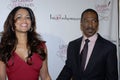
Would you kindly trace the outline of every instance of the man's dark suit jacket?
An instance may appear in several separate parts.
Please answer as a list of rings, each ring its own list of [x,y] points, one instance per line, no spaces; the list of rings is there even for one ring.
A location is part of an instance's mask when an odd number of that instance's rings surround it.
[[[80,66],[80,62],[79,58],[80,46],[82,41],[82,37],[73,41],[70,42],[68,46],[67,53],[67,58],[66,63],[58,77],[57,80],[71,80],[72,77],[72,80],[118,80],[117,58],[116,46],[114,44],[107,40],[103,38],[98,34],[98,38],[97,39],[93,50],[87,66],[85,71],[83,72],[85,73],[81,73]]]

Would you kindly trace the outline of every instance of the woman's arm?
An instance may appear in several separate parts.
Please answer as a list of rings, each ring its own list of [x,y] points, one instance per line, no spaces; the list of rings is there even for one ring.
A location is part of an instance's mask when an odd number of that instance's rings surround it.
[[[42,67],[40,71],[40,74],[41,80],[51,80],[51,78],[49,74],[47,62],[47,57],[46,58],[43,62]],[[46,46],[45,45],[45,50],[47,56],[47,50]]]
[[[6,80],[6,67],[4,63],[5,62],[0,61],[0,80]]]

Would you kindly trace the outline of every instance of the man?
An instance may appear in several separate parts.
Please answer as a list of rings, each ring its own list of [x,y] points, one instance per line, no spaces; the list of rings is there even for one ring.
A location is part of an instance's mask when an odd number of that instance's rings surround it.
[[[100,34],[97,33],[98,29],[99,23],[98,15],[96,11],[92,9],[87,9],[82,13],[81,18],[81,29],[83,33],[83,36],[80,38],[70,42],[68,46],[67,53],[67,58],[66,63],[58,77],[57,80],[91,80],[118,80],[118,76],[117,61],[117,55],[116,46],[114,44],[107,40],[101,37]],[[87,53],[87,58],[85,60],[85,64],[83,59],[84,59],[82,55],[84,54],[83,51],[83,49],[85,42],[86,39],[90,39],[89,40],[87,44],[88,44],[88,49],[84,51],[88,52]],[[82,65],[82,63],[84,63],[84,68]],[[83,67],[83,69],[81,68]]]

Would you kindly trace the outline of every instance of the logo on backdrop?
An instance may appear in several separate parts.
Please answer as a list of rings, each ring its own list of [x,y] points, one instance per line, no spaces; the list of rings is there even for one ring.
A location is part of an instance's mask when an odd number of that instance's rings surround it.
[[[57,52],[57,54],[64,62],[66,60],[67,50],[67,45],[63,44],[59,45],[59,48]]]
[[[95,8],[99,14],[100,18],[100,20],[105,20],[105,21],[109,20],[110,16],[110,12],[111,8],[110,10],[111,6],[111,0],[96,0],[95,4]]]
[[[74,17],[69,17],[69,16],[65,14],[66,15],[59,14],[55,14],[57,15],[50,14],[50,20],[69,20],[67,21],[72,20],[77,21],[75,20],[80,20],[80,18]]]
[[[32,2],[35,0],[11,0],[9,4],[8,3],[8,8],[11,9],[12,9],[17,6],[21,6],[33,8],[34,7],[34,3]]]

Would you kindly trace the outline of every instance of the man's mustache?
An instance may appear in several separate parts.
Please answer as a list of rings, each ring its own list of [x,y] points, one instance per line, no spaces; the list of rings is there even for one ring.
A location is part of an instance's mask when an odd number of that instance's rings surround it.
[[[96,30],[93,28],[89,27],[87,28],[85,29],[87,30]]]

